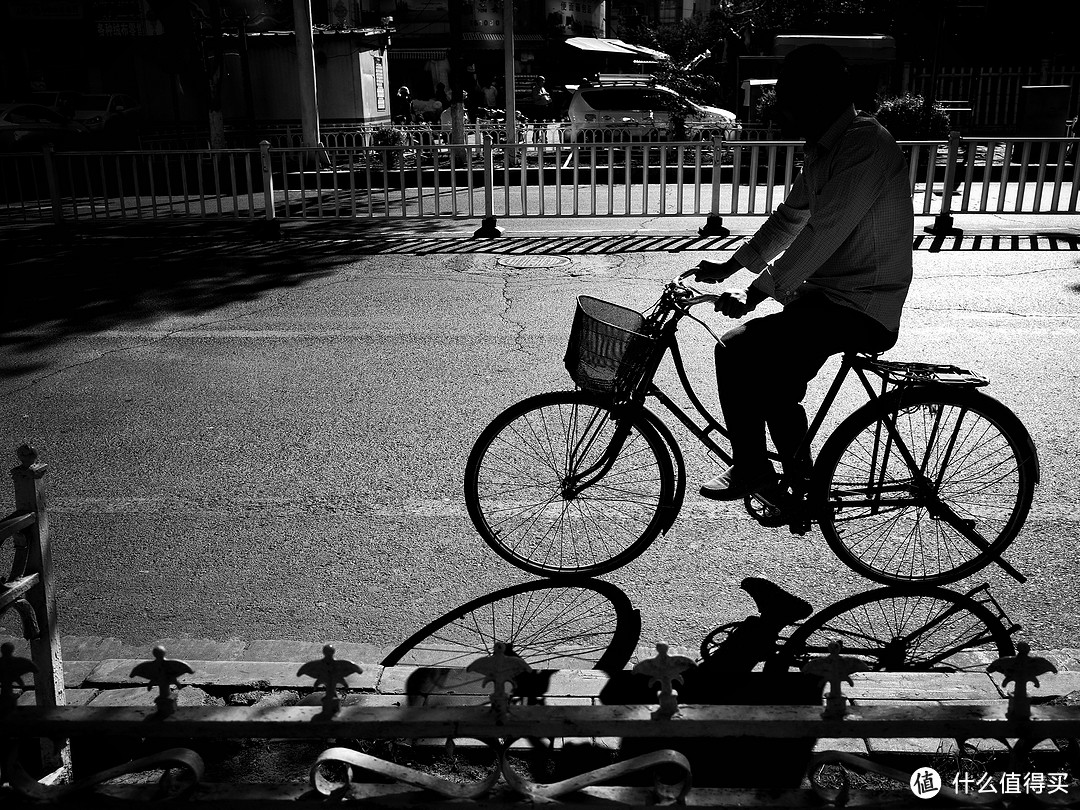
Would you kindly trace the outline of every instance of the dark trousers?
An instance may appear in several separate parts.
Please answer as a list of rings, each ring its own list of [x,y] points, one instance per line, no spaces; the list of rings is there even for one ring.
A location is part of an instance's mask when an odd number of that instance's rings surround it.
[[[751,320],[725,333],[715,351],[719,397],[726,426],[729,430],[734,465],[740,478],[766,473],[772,469],[766,450],[766,425],[787,474],[808,475],[811,464],[809,447],[801,447],[809,426],[802,402],[809,381],[814,378],[831,355],[852,351],[878,353],[894,346],[897,336],[871,317],[831,301],[822,293],[810,293],[789,304],[782,311]]]

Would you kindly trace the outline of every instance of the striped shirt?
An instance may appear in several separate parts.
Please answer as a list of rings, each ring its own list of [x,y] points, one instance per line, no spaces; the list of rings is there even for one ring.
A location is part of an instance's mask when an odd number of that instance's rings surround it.
[[[889,132],[873,118],[849,106],[816,143],[807,145],[803,166],[788,195],[754,236],[734,253],[735,260],[759,276],[752,286],[785,305],[807,291],[821,290],[833,301],[867,314],[892,331],[898,331],[901,313],[912,276],[912,249],[914,222],[906,159]]]

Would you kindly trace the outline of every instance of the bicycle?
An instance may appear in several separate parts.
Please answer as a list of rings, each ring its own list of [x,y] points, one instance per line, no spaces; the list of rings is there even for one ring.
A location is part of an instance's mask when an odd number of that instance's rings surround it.
[[[706,409],[687,376],[676,335],[681,321],[688,316],[714,334],[690,309],[715,299],[676,279],[665,284],[659,299],[645,313],[588,296],[579,296],[564,362],[577,389],[537,394],[507,408],[483,430],[470,451],[465,470],[465,497],[469,515],[484,541],[504,559],[528,572],[545,577],[597,576],[628,564],[674,524],[686,493],[686,469],[682,451],[670,428],[645,403],[654,399],[718,459],[729,464],[732,458],[713,437],[727,438],[726,428]],[[811,423],[804,446],[811,446],[849,373],[857,376],[870,400],[844,419],[824,442],[808,477],[781,476],[785,498],[748,497],[743,506],[760,524],[805,534],[815,523],[836,556],[857,573],[882,584],[945,584],[967,577],[993,562],[1021,583],[1027,579],[1001,556],[1023,527],[1039,477],[1037,451],[1026,428],[1010,409],[981,390],[989,380],[957,366],[887,361],[876,355],[845,353],[838,371]],[[669,351],[682,389],[694,411],[684,410],[653,382],[660,364]]]

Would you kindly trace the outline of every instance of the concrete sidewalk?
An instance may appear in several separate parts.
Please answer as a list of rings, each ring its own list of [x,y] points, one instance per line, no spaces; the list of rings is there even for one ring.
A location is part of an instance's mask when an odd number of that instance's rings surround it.
[[[251,642],[186,639],[159,639],[169,658],[184,660],[195,672],[181,677],[180,701],[187,705],[254,705],[266,700],[275,703],[315,700],[311,679],[296,674],[302,663],[322,657],[322,643],[260,640]],[[384,706],[407,705],[467,705],[484,702],[491,690],[476,673],[411,666],[385,667],[371,662],[381,660],[386,651],[363,643],[334,642],[336,657],[360,663],[365,672],[350,677],[347,704]],[[900,672],[866,672],[853,674],[854,685],[844,689],[855,705],[1006,704],[1007,692],[1001,685],[1001,676],[984,672],[993,656],[975,652],[953,662],[965,671],[936,673]],[[66,637],[62,639],[68,704],[102,706],[151,704],[154,693],[129,676],[134,665],[150,657],[150,648],[135,648],[114,638]],[[957,751],[954,739],[886,739],[842,740],[820,739],[815,746],[819,750],[830,749],[871,756],[904,756],[925,762]],[[1080,705],[1080,649],[1033,652],[1052,661],[1060,672],[1041,677],[1029,690],[1035,704],[1052,701]],[[553,705],[597,705],[610,676],[597,670],[553,670],[545,685],[545,701]],[[16,641],[16,654],[27,655],[26,642]],[[1041,743],[1040,750],[1054,752],[1052,742]],[[25,693],[20,702],[32,703],[32,693]],[[982,747],[997,745],[991,741],[979,741]],[[430,740],[429,745],[443,745],[443,740]],[[731,703],[745,703],[736,696]]]

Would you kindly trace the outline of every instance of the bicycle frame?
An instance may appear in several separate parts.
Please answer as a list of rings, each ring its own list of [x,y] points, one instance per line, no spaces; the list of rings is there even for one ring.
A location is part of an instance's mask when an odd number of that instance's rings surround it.
[[[729,465],[732,461],[730,454],[712,438],[711,434],[717,433],[726,439],[729,435],[725,426],[717,420],[702,402],[687,374],[677,337],[678,323],[682,317],[677,315],[665,325],[661,342],[662,350],[657,352],[656,362],[648,368],[645,378],[649,382],[635,399],[644,406],[644,400],[650,397],[655,399],[698,439],[709,451]],[[883,379],[880,394],[872,385],[858,354],[844,354],[840,366],[813,419],[810,423],[802,449],[809,446],[815,438],[849,374],[854,371],[867,393],[870,401],[876,400],[885,391],[887,383]],[[669,351],[682,388],[698,416],[706,423],[702,428],[694,419],[669,396],[653,383],[652,379],[664,357]],[[770,452],[769,456],[771,461],[782,461],[777,454]],[[910,463],[915,463],[909,452]]]
[[[976,547],[986,551],[990,545],[972,525],[932,492],[941,481],[931,482],[926,478],[927,454],[920,463],[900,434],[894,419],[882,419],[877,429],[870,468],[879,478],[867,480],[863,496],[869,498],[865,505],[873,511],[909,506],[924,506],[933,517],[945,521]],[[677,339],[678,323],[689,313],[685,308],[670,307],[674,314],[663,326],[658,347],[639,384],[630,392],[629,401],[647,411],[646,400],[653,397],[712,453],[726,464],[733,463],[730,454],[711,437],[714,432],[728,439],[727,428],[713,416],[702,402],[688,376]],[[808,427],[807,433],[798,451],[809,450],[848,376],[854,372],[872,404],[887,393],[890,382],[888,373],[873,365],[877,361],[873,356],[849,352],[842,355],[840,366]],[[698,417],[705,422],[703,427],[652,381],[663,359],[669,351],[681,386]],[[890,487],[883,483],[892,453],[897,453],[911,473],[916,492],[907,498],[892,497],[883,502],[884,495],[910,491],[910,487],[897,484]],[[801,534],[816,517],[812,505],[809,513],[794,515],[784,521]],[[960,422],[954,428],[939,468],[945,470],[952,453]],[[1020,583],[1026,578],[1007,562],[997,556],[995,563]],[[787,481],[798,498],[806,494],[808,481]],[[934,385],[930,382],[893,381],[894,390],[909,387]],[[927,443],[936,439],[942,416],[938,412]],[[621,443],[613,441],[608,450],[612,459],[621,451]],[[880,377],[879,390],[872,384],[868,372]],[[782,463],[782,459],[775,453],[769,452],[769,460]],[[775,510],[774,504],[765,505]]]

